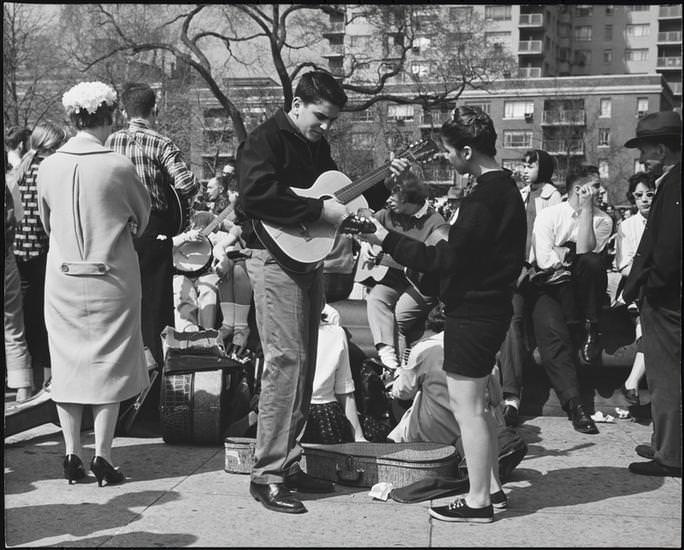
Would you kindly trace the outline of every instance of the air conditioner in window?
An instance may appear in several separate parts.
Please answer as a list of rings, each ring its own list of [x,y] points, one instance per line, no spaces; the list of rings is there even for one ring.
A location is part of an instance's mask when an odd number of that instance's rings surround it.
[[[641,110],[637,112],[637,116],[638,118],[642,118],[647,115],[647,111],[643,111]]]
[[[524,113],[524,118],[526,122],[532,122],[533,120],[533,113]]]

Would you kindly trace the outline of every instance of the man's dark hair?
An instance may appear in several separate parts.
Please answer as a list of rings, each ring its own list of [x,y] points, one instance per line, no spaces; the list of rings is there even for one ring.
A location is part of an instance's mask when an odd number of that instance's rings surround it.
[[[156,96],[154,91],[148,84],[142,83],[125,83],[121,95],[121,99],[123,106],[126,111],[129,118],[134,117],[140,117],[145,118],[149,117],[156,103]]]
[[[443,124],[441,131],[442,139],[453,148],[458,149],[469,146],[481,153],[492,157],[496,156],[496,141],[497,135],[490,117],[480,108],[476,106],[460,106],[455,109],[452,118]]]
[[[392,188],[392,193],[397,195],[398,199],[403,202],[419,205],[423,204],[428,196],[428,189],[419,176],[412,171],[406,171],[399,179],[398,183]]]
[[[27,152],[30,147],[29,140],[32,132],[29,128],[23,127],[10,127],[7,131],[4,138],[4,143],[8,149],[13,150],[23,143],[24,147],[23,152]]]
[[[648,172],[637,172],[630,177],[628,181],[628,189],[626,195],[627,199],[634,205],[636,202],[633,194],[638,184],[642,184],[653,191],[656,187],[655,182],[655,176]]]
[[[299,98],[306,104],[327,101],[341,109],[345,106],[348,98],[338,81],[328,72],[318,70],[305,73],[300,79],[295,90],[294,95]]]

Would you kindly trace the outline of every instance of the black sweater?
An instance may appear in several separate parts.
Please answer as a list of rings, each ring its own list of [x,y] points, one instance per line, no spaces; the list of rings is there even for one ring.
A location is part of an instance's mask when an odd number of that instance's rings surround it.
[[[512,286],[520,272],[523,262],[526,233],[526,216],[519,190],[511,177],[504,170],[485,173],[480,176],[472,192],[463,199],[456,222],[450,229],[448,241],[442,241],[433,247],[391,231],[383,242],[383,249],[401,264],[423,272],[438,272],[440,276],[440,297],[449,312],[466,301],[480,304],[505,305],[511,298]]]
[[[316,142],[309,142],[290,122],[286,113],[281,109],[272,117],[256,128],[238,148],[236,159],[236,171],[240,190],[238,218],[243,228],[246,245],[252,248],[264,248],[251,230],[250,218],[255,218],[276,224],[295,225],[301,222],[310,222],[319,220],[323,204],[322,199],[300,197],[290,188],[310,188],[320,174],[328,170],[337,170],[336,164],[331,157],[329,143],[323,138]]]

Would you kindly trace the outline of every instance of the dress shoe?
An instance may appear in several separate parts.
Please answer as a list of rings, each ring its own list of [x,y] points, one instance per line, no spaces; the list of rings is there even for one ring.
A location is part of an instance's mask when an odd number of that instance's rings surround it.
[[[589,434],[597,434],[599,432],[594,422],[585,410],[583,405],[576,399],[572,399],[567,402],[566,408],[569,418],[572,422],[573,428],[580,433]]]
[[[122,472],[115,468],[105,459],[99,456],[94,456],[89,467],[97,479],[99,488],[103,486],[103,481],[107,481],[107,485],[119,484],[125,480],[125,476]]]
[[[76,482],[86,477],[86,472],[83,464],[80,458],[74,454],[70,454],[65,456],[63,463],[64,478],[67,479],[70,485],[74,482]]]
[[[273,511],[285,513],[297,514],[307,512],[306,508],[301,501],[294,496],[282,483],[258,484],[252,482],[250,485],[250,494],[266,508]]]
[[[644,444],[640,444],[635,447],[635,451],[637,455],[641,456],[641,457],[649,460],[653,460],[655,456],[655,452],[651,445]]]
[[[503,415],[506,427],[516,427],[519,422],[519,413],[518,408],[510,404],[506,404],[503,409]]]
[[[585,338],[580,350],[580,354],[583,362],[588,365],[596,362],[601,357],[601,352],[600,335],[598,329],[597,324],[591,323],[587,321],[585,327]]]
[[[285,477],[285,485],[288,489],[306,493],[327,493],[334,492],[334,486],[332,482],[315,478],[298,469],[296,472]]]
[[[619,389],[625,398],[629,405],[638,405],[640,404],[638,391],[635,389],[629,389],[624,385]]]
[[[681,468],[662,465],[654,460],[647,462],[639,462],[631,463],[628,468],[630,472],[642,475],[668,477],[674,477],[681,478]]]

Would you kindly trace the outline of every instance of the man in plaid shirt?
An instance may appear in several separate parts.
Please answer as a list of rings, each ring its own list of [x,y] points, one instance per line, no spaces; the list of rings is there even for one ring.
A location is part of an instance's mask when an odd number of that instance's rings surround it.
[[[143,235],[134,241],[140,262],[142,290],[142,326],[144,343],[150,350],[159,365],[163,362],[160,334],[166,325],[174,326],[172,276],[173,278],[172,236],[183,231],[184,213],[188,204],[199,190],[199,182],[183,159],[180,150],[170,139],[161,135],[151,128],[157,113],[155,93],[149,85],[142,83],[129,83],[124,85],[121,95],[124,112],[129,120],[129,127],[116,132],[109,136],[105,144],[109,148],[126,156],[134,163],[138,174],[150,193],[152,206],[149,223]]]

